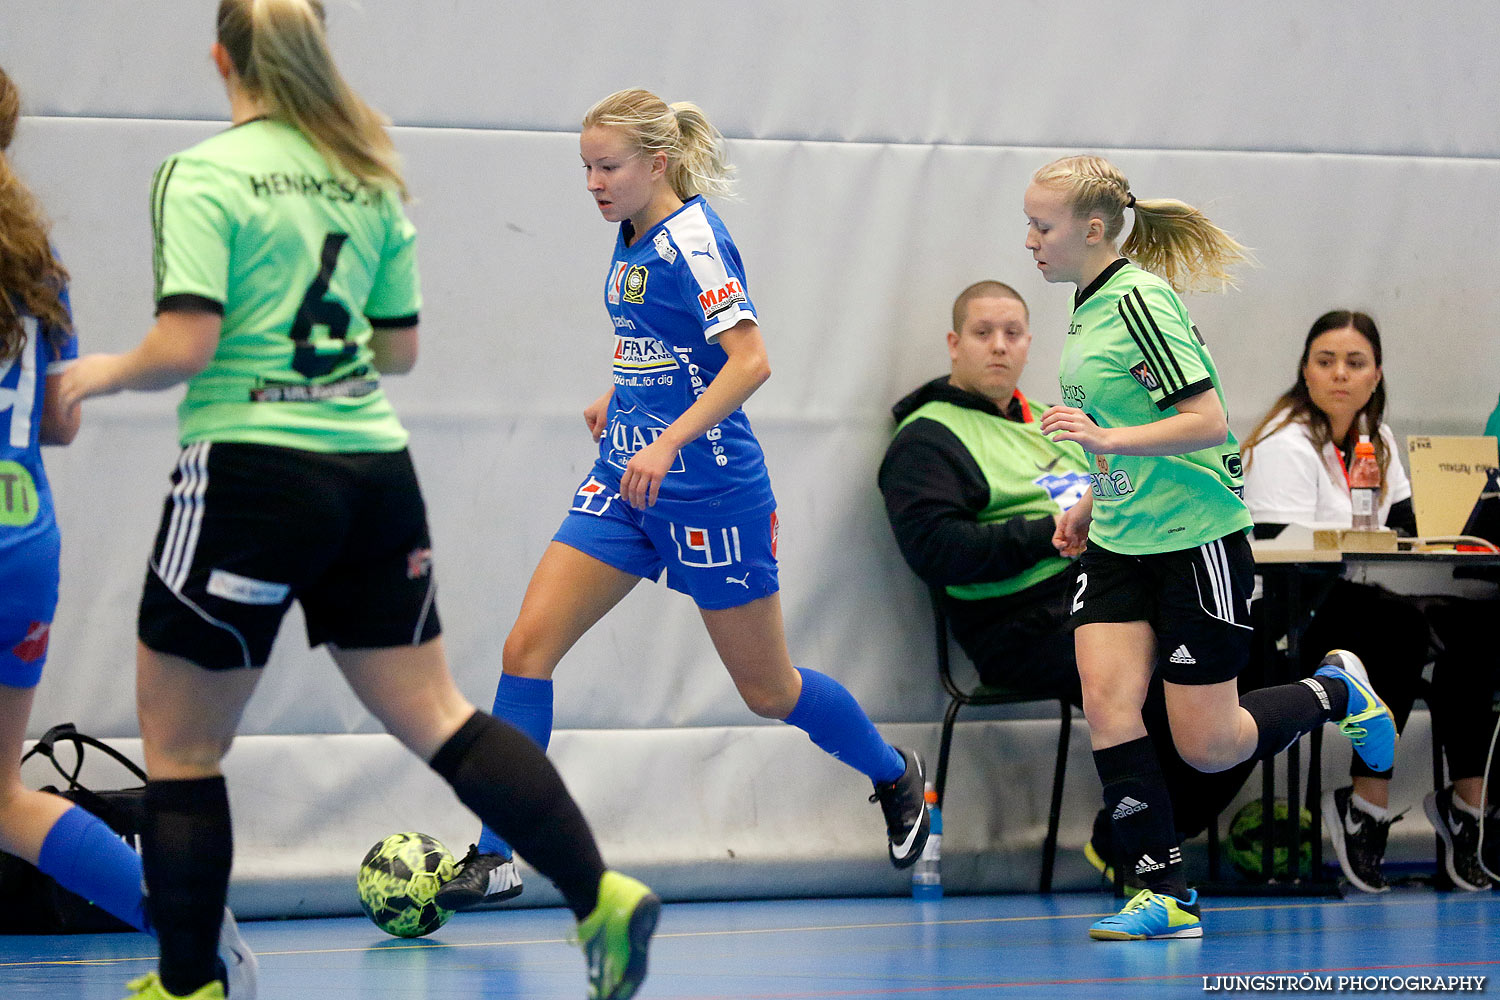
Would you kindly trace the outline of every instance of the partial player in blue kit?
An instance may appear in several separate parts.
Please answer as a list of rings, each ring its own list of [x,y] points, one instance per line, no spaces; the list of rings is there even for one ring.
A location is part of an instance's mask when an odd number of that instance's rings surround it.
[[[553,673],[567,651],[641,580],[665,577],[668,587],[692,597],[726,668],[751,711],[803,728],[816,745],[868,776],[885,816],[890,861],[899,869],[916,862],[928,834],[923,765],[917,753],[888,745],[844,686],[824,674],[794,666],[787,648],[778,593],[775,502],[762,451],[741,406],[771,373],[738,248],[704,195],[727,193],[732,169],[724,159],[723,140],[698,107],[688,103],[668,104],[645,90],[625,90],[599,101],[584,117],[580,145],[587,186],[605,220],[620,225],[603,292],[614,335],[613,386],[584,410],[587,427],[599,445],[599,456],[535,571],[507,643],[493,712],[547,746],[552,730]],[[443,907],[463,908],[516,895],[521,889],[508,846],[488,829],[437,898]]]
[[[62,404],[58,390],[61,373],[79,354],[67,289],[68,274],[53,254],[39,206],[6,157],[19,116],[19,94],[6,73],[0,72],[0,309],[0,580],[5,581],[0,593],[0,849],[29,862],[63,886],[137,929],[150,932],[143,892],[141,858],[101,820],[60,796],[30,789],[22,783],[19,764],[31,707],[46,663],[52,622],[59,596],[60,534],[40,446],[70,444],[80,427],[80,408]],[[226,909],[219,947],[239,999],[255,996],[255,964]]]

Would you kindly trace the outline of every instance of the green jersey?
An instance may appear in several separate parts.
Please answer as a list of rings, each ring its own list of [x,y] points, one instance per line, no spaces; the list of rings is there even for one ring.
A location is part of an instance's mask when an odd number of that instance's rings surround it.
[[[1100,428],[1139,426],[1170,416],[1176,403],[1212,389],[1225,404],[1215,366],[1181,299],[1163,279],[1122,259],[1109,266],[1089,287],[1078,292],[1062,356],[1060,380],[1064,404],[1081,408]],[[1237,442],[1231,433],[1223,445],[1185,454],[1164,456],[1090,455],[1094,515],[1088,538],[1105,549],[1131,556],[1191,548],[1250,527],[1253,521],[1241,497],[1244,481]]]
[[[373,187],[332,166],[298,130],[282,122],[260,118],[229,129],[165,161],[155,174],[152,195],[156,311],[213,311],[224,317],[219,345],[208,367],[190,380],[178,413],[182,444],[204,440],[267,444],[320,452],[393,451],[406,447],[407,435],[379,384],[370,344],[373,327],[401,328],[416,325],[420,303],[414,231],[393,191]]]

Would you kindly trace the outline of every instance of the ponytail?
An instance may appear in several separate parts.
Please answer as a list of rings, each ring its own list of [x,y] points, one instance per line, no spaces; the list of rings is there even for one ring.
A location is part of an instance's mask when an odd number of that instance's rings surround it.
[[[668,105],[657,96],[643,89],[630,89],[614,93],[595,104],[584,116],[582,128],[603,127],[620,130],[635,149],[648,154],[665,153],[667,157],[667,180],[676,196],[685,201],[697,195],[732,196],[734,167],[728,163],[722,134],[713,126],[701,108],[689,102],[679,102]]]
[[[0,69],[0,362],[9,362],[26,348],[26,328],[22,321],[23,314],[36,317],[60,339],[71,329],[71,320],[61,298],[69,275],[52,255],[47,224],[35,198],[10,165],[7,153],[19,116],[19,93],[6,73]]]
[[[329,160],[368,184],[395,190],[404,200],[407,190],[395,149],[385,129],[388,120],[364,102],[342,78],[328,48],[324,26],[324,8],[321,0],[221,0],[218,11],[217,40],[225,47],[246,91],[263,102],[270,116],[294,126]]]
[[[1237,263],[1251,261],[1249,251],[1195,208],[1175,199],[1136,200],[1124,175],[1106,159],[1091,154],[1061,158],[1040,168],[1032,178],[1036,183],[1061,189],[1068,195],[1076,218],[1098,217],[1105,225],[1105,237],[1113,243],[1124,229],[1124,212],[1129,207],[1136,213],[1134,226],[1121,246],[1121,253],[1143,268],[1159,275],[1178,291],[1221,291],[1234,285],[1230,269]]]

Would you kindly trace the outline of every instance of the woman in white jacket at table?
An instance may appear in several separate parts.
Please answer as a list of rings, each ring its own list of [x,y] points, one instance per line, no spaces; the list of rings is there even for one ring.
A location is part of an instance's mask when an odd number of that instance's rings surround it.
[[[1294,385],[1266,413],[1245,444],[1245,500],[1261,536],[1289,523],[1353,524],[1348,472],[1360,434],[1370,435],[1382,473],[1377,520],[1403,534],[1416,534],[1410,482],[1400,460],[1397,439],[1383,419],[1386,402],[1380,334],[1373,320],[1362,312],[1335,310],[1318,317],[1307,334]],[[1339,580],[1315,612],[1302,649],[1349,648],[1365,662],[1374,688],[1390,707],[1399,730],[1405,727],[1429,653],[1430,627],[1421,609],[1409,599],[1374,586]],[[1453,785],[1430,794],[1423,806],[1449,847],[1446,856],[1449,877],[1459,889],[1480,890],[1491,884],[1477,860],[1478,823],[1489,699],[1472,665],[1445,663],[1442,657],[1434,674],[1433,710],[1435,729],[1442,737]],[[1401,817],[1389,811],[1390,772],[1375,773],[1356,756],[1351,765],[1351,785],[1328,792],[1323,801],[1324,823],[1344,874],[1354,886],[1369,893],[1388,890],[1381,868],[1389,826]],[[1261,608],[1260,621],[1276,621],[1276,612]],[[1309,673],[1316,665],[1316,655],[1298,667]],[[1469,646],[1460,635],[1449,647]]]

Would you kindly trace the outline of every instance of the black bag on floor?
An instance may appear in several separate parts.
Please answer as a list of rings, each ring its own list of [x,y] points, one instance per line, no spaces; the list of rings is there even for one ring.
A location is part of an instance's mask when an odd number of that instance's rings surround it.
[[[97,816],[138,851],[146,773],[127,757],[101,741],[77,731],[71,722],[51,727],[23,757],[22,762],[37,754],[47,757],[64,780],[64,787],[44,786],[41,790],[61,795]],[[64,888],[22,859],[0,851],[0,934],[42,934],[129,931],[135,928]],[[125,767],[142,784],[118,790],[92,790],[79,781],[87,746],[99,750]],[[70,767],[58,759],[59,744],[72,743],[75,757]]]

